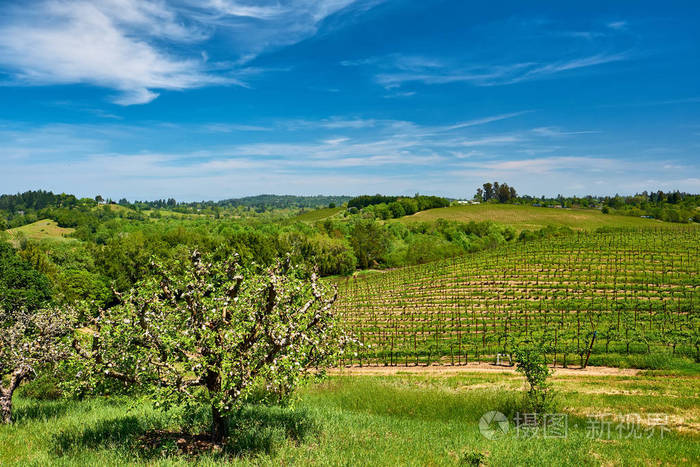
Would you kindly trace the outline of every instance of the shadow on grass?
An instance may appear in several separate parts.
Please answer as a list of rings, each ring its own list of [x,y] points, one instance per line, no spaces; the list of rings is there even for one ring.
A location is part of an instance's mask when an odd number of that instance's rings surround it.
[[[69,456],[73,453],[88,450],[118,450],[127,458],[146,460],[179,455],[195,456],[204,454],[216,457],[246,457],[272,453],[287,442],[298,443],[317,430],[317,424],[305,411],[293,410],[276,407],[247,407],[229,419],[230,435],[223,447],[212,442],[208,433],[195,434],[182,430],[174,430],[166,429],[154,419],[126,416],[103,420],[92,426],[63,431],[54,438],[55,453],[60,456]]]
[[[247,456],[262,453],[271,454],[287,441],[297,443],[302,441],[310,435],[319,432],[319,427],[315,420],[305,410],[291,410],[278,407],[259,407],[253,406],[245,409],[230,419],[230,438],[225,448],[228,453],[238,456]]]
[[[88,449],[93,450],[123,448],[130,450],[135,446],[137,437],[144,434],[149,428],[144,421],[134,416],[123,416],[115,418],[102,420],[91,426],[85,427],[73,427],[62,431],[54,437],[55,451],[59,456],[70,454],[72,452]]]
[[[71,401],[53,401],[47,402],[43,401],[39,402],[33,401],[15,405],[12,418],[14,422],[19,423],[36,420],[45,420],[62,416],[72,408]]]

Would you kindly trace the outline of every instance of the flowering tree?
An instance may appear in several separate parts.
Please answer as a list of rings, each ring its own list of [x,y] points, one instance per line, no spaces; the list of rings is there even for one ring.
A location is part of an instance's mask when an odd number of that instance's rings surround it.
[[[40,367],[64,359],[69,355],[70,345],[70,337],[73,331],[70,310],[45,309],[33,311],[23,309],[10,312],[0,307],[0,422],[9,424],[12,414],[12,395],[22,382],[32,379]]]
[[[213,440],[221,442],[227,434],[226,415],[239,408],[254,390],[261,388],[283,397],[289,394],[301,380],[313,373],[315,368],[331,363],[342,352],[346,338],[331,308],[337,294],[334,289],[319,283],[315,273],[310,275],[288,263],[280,263],[266,270],[254,267],[244,268],[236,256],[227,261],[211,262],[195,251],[189,261],[167,265],[152,263],[153,275],[139,284],[132,293],[121,298],[121,304],[103,312],[94,322],[91,346],[76,345],[76,349],[91,362],[95,375],[104,375],[146,388],[152,393],[158,405],[167,406],[173,403],[203,403],[211,407]]]

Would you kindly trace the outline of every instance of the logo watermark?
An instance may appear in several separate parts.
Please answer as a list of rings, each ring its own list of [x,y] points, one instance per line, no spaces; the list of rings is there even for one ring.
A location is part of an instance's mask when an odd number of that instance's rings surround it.
[[[482,435],[489,440],[500,439],[508,433],[509,429],[509,423],[507,418],[503,413],[496,411],[490,411],[481,416],[479,423],[479,428]]]
[[[569,415],[565,413],[516,413],[511,421],[503,413],[496,411],[488,411],[479,420],[479,430],[484,437],[490,440],[497,440],[506,436],[511,430],[511,422],[513,429],[513,436],[518,439],[545,438],[567,438],[569,434]],[[659,413],[640,414],[634,413],[618,415],[608,413],[588,414],[584,426],[586,433],[586,438],[591,439],[609,440],[614,439],[634,439],[658,437],[663,438],[665,433],[669,433],[668,422],[668,415]],[[573,424],[571,428],[581,428],[581,425]]]

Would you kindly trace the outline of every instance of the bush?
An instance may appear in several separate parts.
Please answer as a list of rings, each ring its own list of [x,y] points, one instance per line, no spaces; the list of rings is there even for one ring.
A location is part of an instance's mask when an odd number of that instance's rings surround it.
[[[517,367],[516,371],[524,374],[529,385],[524,409],[530,412],[541,413],[551,412],[555,408],[554,399],[554,393],[551,382],[548,380],[553,371],[546,365],[545,349],[540,345],[523,342],[518,344],[514,353]]]
[[[472,466],[477,467],[483,465],[485,465],[486,455],[479,451],[473,450],[471,451],[464,452],[462,456],[460,461],[460,465]]]
[[[60,388],[58,379],[49,374],[40,374],[37,378],[22,385],[18,388],[16,394],[22,398],[38,400],[57,400],[62,396],[62,392]]]

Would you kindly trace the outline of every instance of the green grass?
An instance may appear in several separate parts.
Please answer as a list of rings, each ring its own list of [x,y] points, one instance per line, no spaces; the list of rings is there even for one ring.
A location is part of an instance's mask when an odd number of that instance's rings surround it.
[[[69,240],[72,240],[65,237],[74,232],[75,229],[59,227],[55,221],[49,219],[45,219],[19,227],[7,230],[11,237],[13,243],[17,243],[21,237],[37,241],[49,239],[62,241]]]
[[[292,220],[298,221],[309,222],[314,222],[322,220],[336,215],[346,209],[342,207],[336,207],[334,208],[323,208],[307,211],[293,217]]]
[[[130,208],[117,204],[102,204],[104,205],[99,205],[94,207],[94,210],[99,210],[104,209],[105,205],[109,210],[116,212],[132,212],[134,211]]]
[[[130,404],[120,399],[41,402],[17,398],[16,422],[10,426],[0,426],[0,465],[182,465],[192,463],[208,465],[238,464],[245,465],[463,465],[471,458],[484,457],[487,465],[693,465],[700,457],[700,408],[698,392],[699,371],[671,378],[647,374],[624,376],[556,376],[553,383],[559,394],[560,411],[568,416],[569,429],[567,439],[536,437],[528,440],[518,436],[514,426],[503,439],[491,441],[479,434],[478,420],[487,410],[498,410],[511,417],[518,409],[524,384],[521,375],[468,373],[455,375],[337,376],[302,389],[294,408],[247,409],[235,421],[234,434],[225,452],[195,456],[178,453],[176,438],[145,448],[139,437],[152,430],[179,430],[177,419],[152,410],[147,403]],[[589,439],[586,414],[608,412],[616,415],[661,413],[669,416],[669,432],[649,438],[620,437],[614,428],[610,439]]]
[[[143,215],[149,217],[152,213],[157,212],[160,214],[161,218],[169,218],[180,219],[197,218],[205,215],[198,213],[182,213],[165,209],[151,210],[153,209],[141,211]]]
[[[599,210],[589,209],[564,209],[498,204],[482,204],[474,205],[454,206],[424,211],[399,219],[403,222],[434,221],[438,219],[456,220],[464,222],[489,220],[514,227],[518,231],[527,230],[535,230],[548,225],[565,226],[577,230],[594,230],[601,227],[656,227],[668,224],[657,220],[606,214],[602,214]]]

